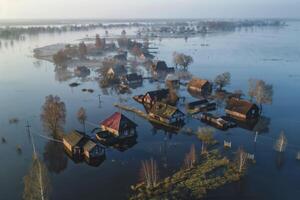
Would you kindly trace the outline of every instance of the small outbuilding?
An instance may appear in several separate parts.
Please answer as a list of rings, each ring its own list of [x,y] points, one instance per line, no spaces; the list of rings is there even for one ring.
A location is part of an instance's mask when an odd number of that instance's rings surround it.
[[[179,76],[177,76],[173,74],[168,74],[166,77],[165,81],[168,88],[169,87],[173,87],[178,88],[180,85],[180,81],[178,77]]]
[[[130,73],[132,74],[128,74],[124,76],[124,80],[126,83],[126,84],[130,85],[141,84],[143,82],[143,78],[142,75],[138,75],[137,73]]]
[[[225,110],[228,115],[234,118],[244,120],[248,120],[257,118],[259,115],[259,107],[255,104],[243,99],[234,98],[230,98],[227,102],[227,104]]]
[[[167,66],[166,62],[164,61],[157,61],[156,64],[152,65],[152,70],[156,72],[157,73],[161,72],[170,73],[174,73],[175,71],[175,69]]]
[[[152,107],[149,112],[149,116],[156,120],[166,123],[170,124],[182,122],[184,121],[184,113],[182,112],[176,107],[160,102],[156,102]]]
[[[210,94],[212,91],[212,84],[207,80],[203,79],[193,78],[188,84],[188,88],[189,90],[194,92],[198,92],[202,94]]]
[[[104,148],[99,145],[95,142],[91,140],[89,140],[84,144],[83,149],[83,154],[85,158],[90,159],[94,159],[105,154],[105,152]]]
[[[120,139],[127,138],[131,137],[136,136],[136,130],[137,124],[136,124],[131,120],[124,115],[118,112],[115,112],[115,113],[101,123],[101,129],[104,131],[106,131],[112,134]]]

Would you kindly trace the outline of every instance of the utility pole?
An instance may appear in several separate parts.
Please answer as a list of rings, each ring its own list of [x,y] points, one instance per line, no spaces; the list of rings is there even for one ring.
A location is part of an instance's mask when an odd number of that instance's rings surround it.
[[[30,138],[31,143],[33,148],[33,154],[34,158],[37,158],[37,155],[35,146],[34,142],[30,129],[31,127],[27,119],[26,123],[26,127],[25,125],[26,129],[26,130]]]
[[[101,108],[101,95],[99,93],[98,98],[99,104],[99,108]]]

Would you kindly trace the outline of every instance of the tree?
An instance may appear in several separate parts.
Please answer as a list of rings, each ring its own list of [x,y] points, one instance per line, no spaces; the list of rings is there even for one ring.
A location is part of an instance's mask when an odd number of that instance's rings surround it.
[[[247,153],[243,150],[244,149],[240,147],[237,152],[236,159],[237,166],[239,174],[240,173],[244,172],[242,171],[246,169],[247,165],[247,159],[248,161]]]
[[[26,200],[46,200],[50,199],[50,182],[46,168],[42,161],[40,161],[38,157],[34,156],[33,158],[33,162],[28,174],[23,178],[24,184],[23,199]]]
[[[82,107],[78,110],[77,114],[77,118],[79,122],[83,125],[84,132],[86,132],[85,127],[85,122],[87,118],[86,112],[84,108]]]
[[[68,163],[68,159],[65,153],[64,149],[64,145],[60,143],[53,141],[48,141],[44,148],[43,157],[43,159],[45,164],[50,173],[54,173],[58,174],[65,170],[67,167]]]
[[[214,138],[213,136],[214,130],[212,128],[208,127],[203,127],[205,128],[200,128],[198,131],[197,136],[200,141],[201,139],[202,144],[201,149],[201,154],[203,154],[207,153],[207,146],[213,143],[214,142]]]
[[[126,37],[126,31],[124,30],[123,29],[121,33],[122,37]]]
[[[180,53],[174,52],[173,55],[173,61],[176,67],[178,66],[178,65],[183,67],[184,69],[188,67],[192,62],[193,64],[193,58],[191,56],[183,54],[184,53]]]
[[[252,99],[255,98],[257,103],[260,105],[260,112],[262,112],[262,104],[272,104],[273,94],[273,86],[270,84],[265,83],[263,80],[258,80],[250,79],[249,82],[249,89],[248,93],[249,95]]]
[[[100,38],[99,34],[96,34],[95,44],[96,48],[101,49],[102,47],[102,42]]]
[[[284,152],[287,144],[287,139],[284,132],[282,130],[275,144],[275,150],[281,153],[282,152]]]
[[[53,56],[53,60],[55,65],[61,65],[65,63],[68,59],[68,57],[64,51],[62,50],[59,51],[55,54]]]
[[[66,114],[66,110],[64,102],[60,100],[60,97],[51,95],[47,96],[46,96],[44,105],[42,107],[42,112],[40,117],[43,123],[44,128],[48,131],[50,131],[52,136],[56,139],[60,139],[61,137],[59,131],[61,131],[65,122]]]
[[[219,90],[222,90],[225,86],[230,84],[231,78],[231,74],[228,72],[224,72],[226,73],[223,73],[217,76],[216,77],[214,81],[215,85],[217,85]]]
[[[144,184],[148,187],[146,188],[152,188],[156,186],[159,180],[159,171],[157,167],[156,161],[151,158],[150,160],[142,161],[141,176],[142,181],[146,183]]]
[[[189,153],[186,154],[184,161],[184,169],[189,169],[193,167],[196,163],[197,160],[196,155],[195,145],[192,145]]]
[[[84,42],[80,42],[82,43],[79,43],[79,47],[78,48],[80,57],[83,58],[86,56],[87,52],[87,47]]]

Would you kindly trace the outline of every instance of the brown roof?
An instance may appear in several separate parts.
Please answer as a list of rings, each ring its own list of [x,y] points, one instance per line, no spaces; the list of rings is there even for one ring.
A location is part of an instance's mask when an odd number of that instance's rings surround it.
[[[227,101],[226,110],[228,110],[243,114],[247,114],[253,107],[253,106],[257,107],[257,105],[252,103],[249,101],[241,99],[235,98],[231,98]]]
[[[70,133],[64,136],[63,139],[68,142],[71,146],[75,146],[79,144],[79,142],[83,140],[84,138],[84,134],[79,132],[80,131],[73,130],[75,131],[73,131]]]
[[[117,131],[121,130],[126,127],[129,126],[134,127],[138,126],[135,123],[122,114],[118,112],[115,112],[115,113],[101,123],[101,125],[112,129]]]
[[[195,78],[194,78],[188,83],[188,87],[194,87],[201,88],[206,84],[210,82],[207,80]]]
[[[176,107],[160,102],[156,102],[152,107],[150,112],[155,114],[156,115],[160,116],[164,118],[169,118],[171,117],[177,112],[181,113],[183,115],[185,114],[183,113]]]

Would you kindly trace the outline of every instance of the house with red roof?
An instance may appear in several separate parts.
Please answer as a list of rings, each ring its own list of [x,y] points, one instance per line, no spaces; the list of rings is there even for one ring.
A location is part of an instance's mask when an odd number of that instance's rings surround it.
[[[100,124],[102,131],[106,131],[119,138],[120,139],[136,136],[136,130],[137,124],[136,124],[131,120],[121,113],[117,112],[116,112],[108,118],[106,119]]]

